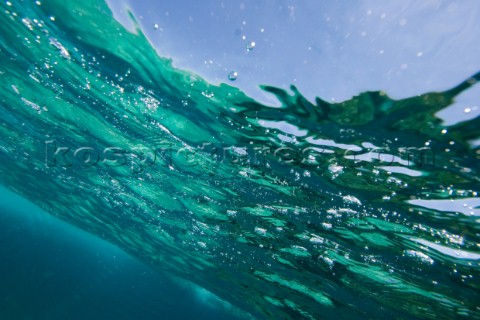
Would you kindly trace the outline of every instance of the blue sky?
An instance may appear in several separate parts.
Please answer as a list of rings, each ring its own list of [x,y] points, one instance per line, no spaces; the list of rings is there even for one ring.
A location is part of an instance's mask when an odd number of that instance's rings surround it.
[[[343,101],[366,90],[383,90],[395,98],[404,98],[431,91],[441,91],[452,87],[480,70],[480,18],[480,2],[475,0],[453,1],[431,0],[420,1],[410,0],[381,1],[377,0],[346,1],[286,0],[245,1],[191,0],[164,1],[150,0],[138,1],[128,0],[108,1],[118,19],[128,25],[127,10],[131,10],[137,18],[146,34],[162,56],[172,58],[175,66],[195,72],[213,83],[225,82],[240,88],[252,97],[267,103],[276,104],[272,97],[257,88],[260,83],[286,88],[294,83],[306,97],[312,100],[317,96],[327,100]],[[440,114],[449,124],[480,115],[480,85],[461,96],[455,105]],[[239,76],[233,82],[228,79],[228,74],[235,70]],[[246,48],[253,41],[255,45],[251,51]]]

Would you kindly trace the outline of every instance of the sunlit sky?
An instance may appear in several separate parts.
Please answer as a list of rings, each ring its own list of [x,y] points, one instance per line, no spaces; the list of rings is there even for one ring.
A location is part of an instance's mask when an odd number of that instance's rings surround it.
[[[273,98],[259,89],[257,85],[264,84],[287,88],[293,83],[311,101],[317,96],[327,100],[343,101],[366,90],[384,90],[394,98],[404,98],[431,91],[441,91],[451,88],[480,70],[480,1],[472,0],[452,1],[430,0],[421,1],[409,0],[382,1],[378,0],[345,1],[291,0],[242,1],[194,0],[159,1],[108,0],[115,15],[124,25],[132,27],[126,11],[131,10],[146,34],[161,56],[172,58],[174,66],[195,72],[213,83],[225,82],[238,87],[251,96],[266,103],[274,104]],[[480,85],[459,96],[456,104],[440,114],[449,124],[480,115]],[[227,75],[234,70],[238,78],[231,82]]]

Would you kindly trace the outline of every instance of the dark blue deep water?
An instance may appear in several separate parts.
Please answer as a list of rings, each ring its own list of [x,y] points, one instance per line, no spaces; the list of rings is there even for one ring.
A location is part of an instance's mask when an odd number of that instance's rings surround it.
[[[81,230],[52,217],[30,202],[4,188],[0,187],[0,273],[0,320],[51,320],[116,319],[120,320],[135,319],[210,319],[217,320],[238,318],[220,300],[209,293],[183,280],[176,279],[154,271],[116,247]]]

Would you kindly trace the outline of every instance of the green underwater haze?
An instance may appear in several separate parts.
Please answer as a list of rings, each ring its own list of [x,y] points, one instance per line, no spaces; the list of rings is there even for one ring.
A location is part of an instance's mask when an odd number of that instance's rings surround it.
[[[446,127],[435,114],[453,104],[455,97],[480,81],[478,72],[448,91],[428,93],[396,101],[383,92],[363,92],[345,102],[309,101],[293,86],[288,91],[267,85],[261,88],[277,97],[281,106],[266,106],[228,84],[212,85],[194,73],[173,68],[171,60],[159,56],[139,28],[133,34],[116,21],[106,3],[99,1],[46,1],[2,2],[0,16],[1,137],[0,144],[0,183],[46,210],[50,214],[114,244],[151,267],[192,281],[244,311],[245,318],[298,319],[365,318],[480,319],[479,151],[480,117]]]

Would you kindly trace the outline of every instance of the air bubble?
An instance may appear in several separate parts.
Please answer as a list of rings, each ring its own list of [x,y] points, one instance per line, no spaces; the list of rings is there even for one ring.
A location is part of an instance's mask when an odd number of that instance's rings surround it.
[[[257,44],[253,41],[252,41],[250,42],[246,45],[247,52],[248,51],[250,51],[254,49],[256,45]]]
[[[153,26],[154,29],[157,30],[159,29],[159,25],[155,23]]]
[[[464,109],[464,113],[470,113],[472,111],[470,107],[469,109],[468,107]]]
[[[327,230],[333,229],[332,228],[332,224],[330,223],[323,222],[322,225],[323,228]]]
[[[67,49],[56,39],[52,37],[50,37],[49,40],[50,40],[50,44],[57,48],[62,56],[63,57],[67,59],[70,59],[70,55]]]
[[[231,71],[228,75],[228,79],[231,81],[235,81],[237,79],[238,75],[239,74],[235,71]]]
[[[267,230],[263,228],[257,227],[255,227],[254,231],[258,234],[264,236],[267,234]]]

